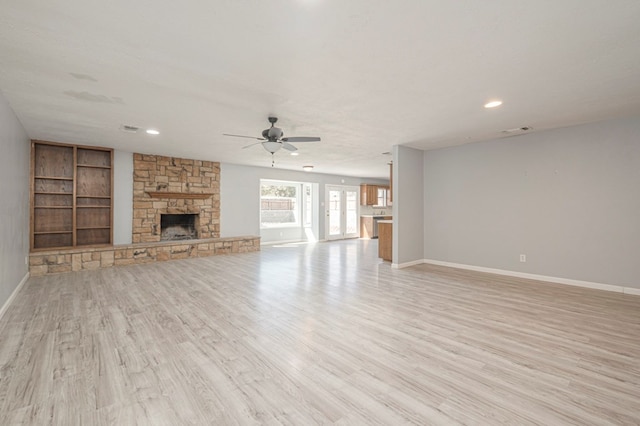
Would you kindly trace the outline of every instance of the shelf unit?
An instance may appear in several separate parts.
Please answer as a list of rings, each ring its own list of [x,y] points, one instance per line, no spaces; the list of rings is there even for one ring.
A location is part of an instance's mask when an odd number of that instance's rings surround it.
[[[31,249],[36,250],[112,244],[113,208],[112,204],[113,188],[113,150],[105,148],[88,147],[32,140]]]

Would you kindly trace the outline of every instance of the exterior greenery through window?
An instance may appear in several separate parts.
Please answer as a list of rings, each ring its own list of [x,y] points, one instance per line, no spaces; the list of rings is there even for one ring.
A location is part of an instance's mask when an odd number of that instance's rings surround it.
[[[261,226],[266,228],[273,227],[296,226],[300,225],[300,211],[301,205],[300,201],[302,184],[298,183],[267,181],[261,181]]]

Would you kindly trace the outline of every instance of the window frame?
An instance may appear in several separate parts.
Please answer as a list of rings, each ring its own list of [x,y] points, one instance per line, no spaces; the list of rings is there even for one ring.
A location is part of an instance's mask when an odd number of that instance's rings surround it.
[[[260,208],[260,229],[272,229],[293,228],[297,228],[303,226],[303,210],[301,205],[303,200],[302,193],[305,184],[299,182],[285,181],[265,179],[261,179],[260,182],[259,192],[260,196],[259,198]],[[295,222],[279,223],[271,223],[265,224],[263,221],[263,215],[262,202],[263,198],[262,191],[263,186],[286,186],[295,187],[296,191],[295,202],[295,207],[294,211]],[[290,198],[288,197],[280,197],[283,198]]]

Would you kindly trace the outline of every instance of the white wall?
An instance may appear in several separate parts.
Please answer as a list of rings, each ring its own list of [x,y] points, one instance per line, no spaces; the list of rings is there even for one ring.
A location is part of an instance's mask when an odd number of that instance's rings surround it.
[[[132,240],[133,198],[133,153],[116,150],[114,150],[114,163],[113,167],[114,179],[114,211],[113,234],[114,244],[131,244]]]
[[[0,145],[2,152],[0,156],[0,195],[2,199],[0,206],[0,308],[4,306],[10,296],[27,273],[28,269],[25,260],[29,253],[29,221],[30,141],[23,127],[2,95],[0,93]]]
[[[275,168],[269,168],[245,166],[226,163],[221,163],[221,237],[226,237],[246,235],[261,235],[260,224],[260,179],[268,179],[301,182],[309,182],[318,184],[320,200],[324,202],[325,185],[329,184],[358,186],[363,183],[389,184],[384,180],[356,178],[352,177],[292,171]],[[318,210],[319,234],[321,239],[325,239],[324,204]],[[294,230],[295,235],[271,236],[262,242],[274,241],[278,238],[289,240],[300,235],[300,230]]]
[[[424,195],[423,182],[423,151],[396,145],[393,151],[394,158],[393,177],[393,214],[392,263],[399,266],[412,262],[421,262],[424,257],[423,248],[424,205],[423,200]]]
[[[425,258],[435,260],[614,285],[640,288],[640,117],[633,117],[535,133],[528,135],[424,152],[425,215],[424,246]],[[526,254],[527,263],[520,263],[519,254]]]

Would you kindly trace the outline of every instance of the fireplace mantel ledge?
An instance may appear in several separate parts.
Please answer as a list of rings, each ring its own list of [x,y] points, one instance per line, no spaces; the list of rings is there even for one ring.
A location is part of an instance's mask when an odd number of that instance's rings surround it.
[[[205,199],[211,197],[214,193],[193,193],[171,192],[162,191],[158,192],[145,192],[152,198],[158,198],[179,199]]]

